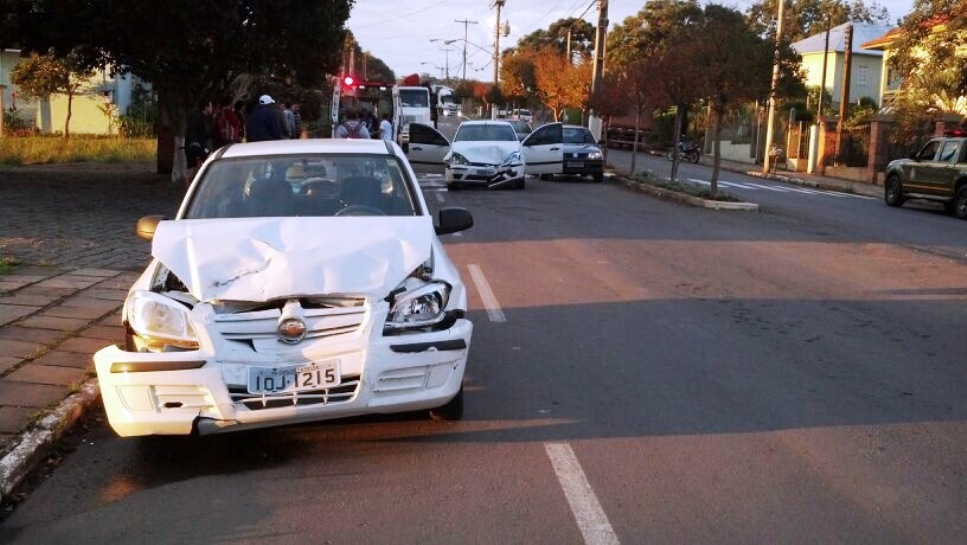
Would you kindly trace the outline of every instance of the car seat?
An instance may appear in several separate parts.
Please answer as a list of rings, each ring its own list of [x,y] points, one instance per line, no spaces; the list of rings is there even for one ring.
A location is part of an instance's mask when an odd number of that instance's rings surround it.
[[[351,177],[343,179],[340,183],[340,199],[345,206],[364,206],[377,209],[385,212],[383,204],[382,185],[381,181],[373,177],[364,177]]]
[[[285,170],[277,169],[267,178],[258,177],[251,182],[246,192],[246,201],[249,217],[284,217],[293,215],[293,198],[292,187],[285,179]]]

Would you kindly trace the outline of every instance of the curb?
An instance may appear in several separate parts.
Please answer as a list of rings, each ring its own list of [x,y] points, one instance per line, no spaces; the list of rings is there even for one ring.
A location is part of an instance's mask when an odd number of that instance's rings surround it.
[[[648,194],[669,200],[702,208],[718,210],[745,211],[754,212],[759,210],[759,205],[755,203],[708,200],[648,184],[633,181],[626,178],[622,178],[618,181],[624,186],[635,191]]]
[[[92,378],[83,385],[78,392],[67,397],[54,409],[36,423],[32,428],[21,435],[18,442],[13,448],[0,462],[0,500],[7,500],[12,492],[46,456],[61,437],[63,437],[99,398],[100,393],[97,378]]]

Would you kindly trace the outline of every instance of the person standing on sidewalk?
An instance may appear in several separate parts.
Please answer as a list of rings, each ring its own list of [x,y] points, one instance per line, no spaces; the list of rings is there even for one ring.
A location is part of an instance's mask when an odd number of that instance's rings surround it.
[[[212,102],[207,99],[198,104],[197,108],[188,115],[184,143],[184,150],[187,168],[184,183],[186,187],[192,182],[199,167],[209,155],[212,144]]]
[[[247,118],[246,127],[246,136],[247,142],[254,142],[272,140],[279,140],[284,138],[281,116],[272,97],[268,95],[262,95],[259,99],[259,103]]]

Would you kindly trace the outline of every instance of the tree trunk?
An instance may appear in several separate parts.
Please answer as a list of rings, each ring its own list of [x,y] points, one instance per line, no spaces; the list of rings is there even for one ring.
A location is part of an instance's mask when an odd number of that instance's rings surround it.
[[[70,132],[69,127],[72,115],[72,108],[73,92],[68,89],[67,96],[67,108],[65,124],[64,129],[64,138],[66,139],[70,138]]]
[[[636,110],[635,123],[635,130],[633,138],[630,172],[632,176],[636,170],[636,162],[639,146],[639,132],[641,115],[640,110]]]
[[[717,189],[718,177],[720,170],[720,160],[721,122],[722,114],[717,110],[712,108],[713,118],[713,126],[712,128],[714,137],[713,140],[713,167],[710,182],[710,193],[713,199],[717,197]]]
[[[684,122],[683,120],[685,109],[681,104],[676,107],[675,126],[675,133],[673,141],[672,160],[672,164],[670,178],[670,182],[674,183],[676,180],[678,168],[680,161],[680,154],[678,153],[682,129]]]

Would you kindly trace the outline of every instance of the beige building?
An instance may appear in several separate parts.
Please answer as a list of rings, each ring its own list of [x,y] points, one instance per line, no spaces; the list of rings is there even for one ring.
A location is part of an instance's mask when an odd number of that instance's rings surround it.
[[[849,23],[830,28],[827,48],[826,41],[826,31],[816,34],[791,45],[802,57],[802,66],[806,74],[806,85],[820,87],[823,80],[823,63],[826,59],[825,87],[831,98],[833,111],[837,110],[841,101],[845,77],[846,28],[851,24],[853,28],[849,98],[852,104],[864,97],[872,98],[878,105],[882,105],[881,83],[885,70],[883,51],[864,49],[862,45],[885,34],[890,30],[888,26],[853,23]]]

